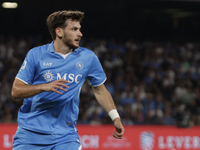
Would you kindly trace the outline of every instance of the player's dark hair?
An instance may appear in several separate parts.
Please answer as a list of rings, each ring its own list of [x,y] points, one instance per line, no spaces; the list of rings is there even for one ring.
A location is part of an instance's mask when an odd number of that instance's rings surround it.
[[[66,21],[68,19],[76,20],[77,21],[81,21],[84,17],[84,12],[79,11],[75,11],[67,10],[69,11],[63,10],[65,11],[57,11],[51,14],[47,17],[46,23],[49,31],[54,41],[56,39],[56,35],[55,30],[57,27],[65,28],[67,26]]]

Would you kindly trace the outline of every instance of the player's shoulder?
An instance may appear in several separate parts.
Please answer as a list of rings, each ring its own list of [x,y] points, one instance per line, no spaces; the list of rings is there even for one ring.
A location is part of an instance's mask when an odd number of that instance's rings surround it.
[[[44,44],[44,45],[33,47],[35,48],[30,49],[29,53],[34,53],[35,54],[39,53],[40,54],[45,52],[48,51],[49,45],[51,44]]]
[[[87,48],[83,47],[79,47],[77,51],[79,51],[83,54],[86,54],[91,56],[96,54],[91,50]]]
[[[44,53],[48,51],[49,44],[45,44],[45,45],[38,46],[33,48],[29,50],[26,56],[27,59],[31,59],[35,61],[41,60],[39,59],[47,53]]]

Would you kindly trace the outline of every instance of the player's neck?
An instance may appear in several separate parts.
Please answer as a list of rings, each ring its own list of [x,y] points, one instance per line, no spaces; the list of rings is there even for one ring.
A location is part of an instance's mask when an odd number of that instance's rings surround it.
[[[65,54],[69,53],[73,51],[73,49],[67,46],[62,42],[57,40],[55,40],[54,43],[54,51],[58,53]]]

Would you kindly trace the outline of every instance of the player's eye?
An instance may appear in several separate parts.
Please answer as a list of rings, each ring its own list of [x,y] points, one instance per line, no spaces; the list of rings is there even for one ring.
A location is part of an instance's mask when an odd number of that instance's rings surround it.
[[[73,28],[72,30],[76,31],[78,28]]]

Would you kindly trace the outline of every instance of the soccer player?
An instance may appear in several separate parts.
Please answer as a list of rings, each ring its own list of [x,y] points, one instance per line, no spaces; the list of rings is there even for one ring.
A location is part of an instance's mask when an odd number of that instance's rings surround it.
[[[33,48],[28,52],[24,61],[14,81],[11,94],[13,98],[24,98],[23,104],[19,110],[18,115],[18,127],[14,137],[13,150],[82,150],[82,148],[77,131],[76,124],[78,118],[79,108],[79,97],[82,86],[86,79],[87,79],[93,90],[95,96],[100,105],[104,108],[113,121],[116,129],[113,133],[113,136],[118,139],[122,138],[124,133],[124,129],[110,93],[107,90],[104,85],[106,78],[105,74],[98,58],[92,51],[78,46],[82,36],[80,23],[84,16],[84,12],[68,10],[70,11],[58,11],[49,15],[46,21],[49,31],[53,39],[52,43]]]

